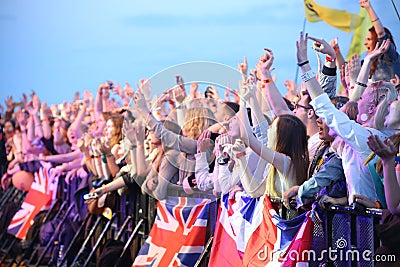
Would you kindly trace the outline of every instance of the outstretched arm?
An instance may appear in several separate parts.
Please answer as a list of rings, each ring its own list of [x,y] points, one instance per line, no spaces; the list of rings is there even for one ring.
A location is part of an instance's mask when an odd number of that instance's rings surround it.
[[[353,89],[350,95],[350,101],[354,101],[355,102],[359,100],[367,86],[366,84],[368,81],[370,69],[372,65],[375,60],[389,49],[390,45],[390,40],[384,40],[381,44],[377,43],[376,48],[365,57],[364,62],[362,66],[354,86],[354,91]]]
[[[370,0],[360,0],[359,2],[360,6],[366,10],[374,27],[377,34],[378,38],[382,38],[385,34],[384,26],[383,25],[381,21],[377,15],[370,2]]]
[[[263,84],[262,87],[266,88],[266,93],[270,106],[276,115],[287,114],[293,114],[287,106],[286,102],[283,99],[281,94],[276,86],[275,82],[273,80],[271,73],[271,68],[274,60],[274,56],[272,50],[266,48],[266,53],[261,56],[259,62]]]

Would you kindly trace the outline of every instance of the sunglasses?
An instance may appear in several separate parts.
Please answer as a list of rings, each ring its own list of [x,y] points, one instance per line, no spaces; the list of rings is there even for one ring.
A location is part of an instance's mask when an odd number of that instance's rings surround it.
[[[307,107],[303,105],[296,103],[295,102],[294,108],[296,109],[300,107],[301,108],[302,108],[306,110],[313,109],[313,107]]]

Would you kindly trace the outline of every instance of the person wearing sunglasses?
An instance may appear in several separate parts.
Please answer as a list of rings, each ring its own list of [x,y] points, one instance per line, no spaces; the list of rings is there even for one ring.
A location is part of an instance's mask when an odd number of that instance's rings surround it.
[[[312,99],[311,104],[315,109],[316,114],[322,118],[330,128],[336,132],[344,141],[345,143],[341,156],[346,177],[349,192],[348,197],[349,204],[354,203],[354,195],[361,194],[373,201],[378,200],[374,183],[369,169],[362,164],[371,152],[366,143],[367,139],[370,134],[375,134],[384,139],[387,136],[377,129],[379,127],[376,123],[377,118],[386,116],[387,112],[383,107],[396,98],[395,90],[394,86],[387,85],[375,87],[368,87],[363,93],[361,98],[358,102],[359,113],[355,122],[350,120],[343,112],[337,110],[323,91],[315,76],[308,62],[307,49],[307,40],[310,39],[322,46],[321,52],[328,55],[333,55],[334,51],[325,40],[311,37],[306,34],[301,33],[299,40],[296,44],[297,48],[297,58],[303,74],[302,79],[306,85]]]

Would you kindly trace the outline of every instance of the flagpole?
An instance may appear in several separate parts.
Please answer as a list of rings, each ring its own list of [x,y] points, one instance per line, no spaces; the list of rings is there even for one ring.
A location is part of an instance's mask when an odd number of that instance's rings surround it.
[[[299,66],[296,64],[297,67],[296,68],[295,83],[297,86],[298,76],[299,70]],[[304,18],[302,31],[304,35],[306,23],[306,18]]]
[[[391,0],[392,3],[398,18],[400,21],[400,16],[395,4],[393,0]]]

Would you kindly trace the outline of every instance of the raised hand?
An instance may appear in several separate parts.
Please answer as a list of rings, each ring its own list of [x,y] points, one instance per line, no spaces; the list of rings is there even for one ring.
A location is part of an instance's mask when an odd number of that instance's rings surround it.
[[[337,53],[341,50],[340,49],[338,42],[338,37],[337,37],[333,39],[332,39],[329,44],[330,44],[330,46],[334,49],[335,53]]]
[[[21,127],[25,128],[27,123],[27,119],[25,114],[26,113],[21,110],[18,110],[16,113],[16,119],[18,123]]]
[[[145,97],[139,87],[138,89],[134,96],[134,100],[136,105],[137,110],[143,115],[141,116],[147,116],[150,112],[149,108],[146,101]]]
[[[148,99],[151,93],[152,89],[150,81],[148,78],[145,78],[140,80],[140,87],[143,94],[146,98],[147,99]]]
[[[356,54],[350,59],[348,64],[349,72],[350,84],[353,85],[354,85],[360,72],[361,68],[361,63],[360,56]]]
[[[208,150],[213,146],[213,143],[211,139],[210,140],[211,135],[211,131],[207,130],[206,130],[202,132],[197,141],[197,152],[200,153],[206,152]]]
[[[256,97],[256,93],[257,89],[256,85],[252,82],[249,82],[245,84],[241,83],[239,92],[241,97],[244,101],[248,101],[249,99],[253,97],[254,98]]]
[[[5,106],[6,104],[7,111],[10,111],[14,109],[15,105],[14,101],[13,103],[13,98],[12,96],[8,96],[5,101]]]
[[[264,48],[264,49],[266,52],[260,56],[258,64],[260,70],[262,75],[265,75],[265,72],[269,70],[271,70],[272,65],[274,61],[274,56],[272,50],[268,48]]]
[[[368,0],[361,0],[359,1],[360,7],[365,8],[370,8],[371,6],[370,1]]]
[[[332,58],[335,58],[336,56],[335,52],[333,48],[328,42],[323,39],[316,38],[314,37],[309,36],[305,38],[307,38],[313,40],[313,49],[324,54],[328,55]]]
[[[383,40],[381,44],[378,42],[374,50],[367,54],[364,60],[366,61],[368,60],[372,62],[377,58],[383,54],[389,49],[390,45],[390,41],[388,38],[387,40]]]
[[[101,153],[102,153],[107,155],[111,153],[111,150],[112,148],[110,144],[110,140],[108,138],[104,137],[103,136],[100,140],[100,149]]]
[[[245,77],[246,79],[248,72],[248,68],[247,59],[245,55],[244,58],[243,63],[238,63],[238,69],[242,75],[242,77]]]
[[[396,148],[392,141],[389,139],[385,139],[387,140],[383,141],[376,135],[370,135],[368,138],[367,144],[371,150],[383,160],[393,160],[393,159],[397,152]]]
[[[183,103],[186,97],[186,91],[180,87],[179,86],[175,86],[172,90],[173,96],[175,100],[175,102],[179,104],[179,105]]]
[[[122,131],[124,136],[130,141],[131,145],[136,145],[137,141],[136,134],[136,129],[135,125],[137,124],[135,120],[134,124],[127,120],[124,120]]]
[[[300,36],[298,41],[296,41],[297,55],[297,62],[300,63],[304,62],[308,60],[307,49],[307,44],[308,34],[306,33],[304,37],[303,32],[300,32]]]
[[[232,137],[228,134],[220,134],[216,139],[216,143],[214,151],[217,158],[218,157],[222,154],[223,150],[223,147],[228,144],[232,144]]]
[[[34,115],[39,113],[38,112],[40,111],[40,107],[41,105],[39,97],[35,94],[32,96],[32,104]]]
[[[194,82],[190,84],[190,96],[193,98],[197,98],[197,96],[198,84],[195,82]]]
[[[212,98],[217,100],[221,99],[220,98],[217,88],[214,86],[209,86],[209,94],[211,97]]]
[[[24,93],[23,93],[19,103],[14,104],[17,105],[18,105],[22,108],[24,108],[28,102],[28,99],[26,94]],[[32,97],[35,93],[32,89],[32,93],[31,95]]]
[[[126,97],[131,98],[133,97],[135,92],[134,91],[134,90],[128,82],[126,82],[123,90]]]
[[[93,94],[88,91],[89,90],[84,90],[83,97],[85,103],[88,108],[92,102],[93,102],[94,98]]]
[[[101,153],[101,142],[99,138],[94,138],[91,142],[92,151],[94,155],[100,155]]]

